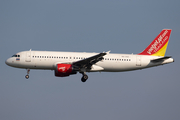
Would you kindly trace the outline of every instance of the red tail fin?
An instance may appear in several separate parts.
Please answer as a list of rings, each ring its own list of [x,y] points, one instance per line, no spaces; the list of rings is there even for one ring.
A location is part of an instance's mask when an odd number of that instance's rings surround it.
[[[171,29],[163,29],[161,32],[152,42],[144,51],[138,54],[139,55],[145,55],[160,56],[164,56],[165,54],[169,39],[171,31]]]

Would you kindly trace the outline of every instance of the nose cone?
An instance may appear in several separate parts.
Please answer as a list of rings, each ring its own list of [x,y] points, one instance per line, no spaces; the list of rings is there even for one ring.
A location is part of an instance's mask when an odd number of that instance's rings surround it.
[[[11,59],[10,58],[6,60],[5,63],[10,66],[10,64],[13,62],[9,60]]]

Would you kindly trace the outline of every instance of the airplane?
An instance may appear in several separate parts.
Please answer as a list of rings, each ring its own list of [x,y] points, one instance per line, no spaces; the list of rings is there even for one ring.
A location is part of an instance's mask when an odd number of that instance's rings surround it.
[[[140,53],[136,54],[111,54],[110,51],[106,52],[98,53],[74,52],[69,52],[47,51],[31,51],[33,50],[19,52],[15,54],[11,57],[6,60],[5,63],[9,66],[18,68],[22,68],[27,70],[27,75],[24,77],[28,80],[29,76],[30,69],[35,69],[54,70],[54,75],[57,77],[66,77],[75,74],[77,74],[77,72],[81,73],[82,75],[81,81],[84,82],[88,79],[87,72],[118,72],[129,71],[147,68],[161,65],[174,62],[174,59],[170,56],[165,56],[166,50],[169,40],[171,32],[171,29],[163,29],[159,34],[151,43],[147,48]]]

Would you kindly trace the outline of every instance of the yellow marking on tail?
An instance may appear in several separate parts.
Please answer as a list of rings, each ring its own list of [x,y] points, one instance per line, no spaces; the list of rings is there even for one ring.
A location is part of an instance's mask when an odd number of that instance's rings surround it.
[[[150,56],[165,56],[166,51],[169,40],[161,49],[154,54]]]

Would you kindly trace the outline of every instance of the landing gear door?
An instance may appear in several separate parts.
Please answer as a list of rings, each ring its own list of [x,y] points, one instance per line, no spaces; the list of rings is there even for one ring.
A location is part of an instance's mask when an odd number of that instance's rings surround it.
[[[27,51],[26,53],[26,57],[25,61],[27,62],[31,62],[31,51]]]
[[[136,56],[136,66],[141,66],[141,56]]]

